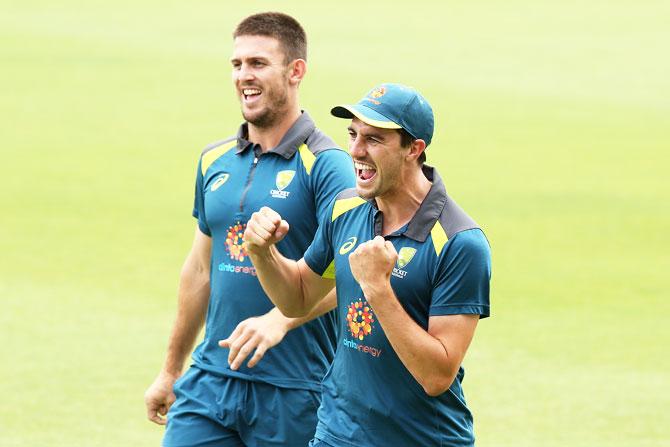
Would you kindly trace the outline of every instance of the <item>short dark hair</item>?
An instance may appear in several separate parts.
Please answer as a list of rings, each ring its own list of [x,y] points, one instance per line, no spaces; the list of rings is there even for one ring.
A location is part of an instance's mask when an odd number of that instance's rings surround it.
[[[402,148],[408,148],[416,139],[404,129],[400,128],[401,129],[396,129],[400,136],[401,141],[400,142]],[[424,164],[426,160],[425,150],[422,152],[417,160],[420,165]]]
[[[307,60],[307,44],[306,33],[298,21],[292,17],[286,14],[277,12],[265,12],[249,16],[237,25],[233,33],[233,38],[240,36],[265,36],[277,39],[282,47],[286,58],[287,63],[297,59]]]

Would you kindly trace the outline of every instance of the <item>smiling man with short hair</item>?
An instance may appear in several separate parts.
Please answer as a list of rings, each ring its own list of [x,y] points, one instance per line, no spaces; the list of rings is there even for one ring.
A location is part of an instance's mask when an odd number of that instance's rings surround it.
[[[318,225],[334,196],[355,183],[350,156],[316,128],[310,116],[299,107],[298,88],[306,72],[306,37],[298,21],[282,13],[261,13],[245,18],[234,31],[234,46],[231,60],[233,82],[245,121],[235,135],[206,147],[198,163],[193,214],[197,221],[195,240],[181,272],[177,318],[173,326],[164,367],[145,395],[148,419],[160,424],[168,423],[163,445],[169,447],[305,446],[314,433],[322,379],[333,358],[335,338],[334,294],[309,314],[296,319],[282,316],[263,292],[241,238],[250,215],[263,206],[271,206],[284,214],[294,230],[277,248],[289,259],[299,259],[312,241]],[[205,338],[193,354],[193,365],[181,376],[184,362],[204,322]]]

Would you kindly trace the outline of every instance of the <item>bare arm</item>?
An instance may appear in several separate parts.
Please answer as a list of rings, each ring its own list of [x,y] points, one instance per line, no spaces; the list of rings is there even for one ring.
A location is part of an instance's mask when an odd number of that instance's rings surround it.
[[[430,317],[427,331],[417,324],[406,312],[395,295],[390,284],[390,275],[397,258],[397,254],[392,244],[380,237],[359,246],[349,258],[352,272],[362,288],[364,295],[372,307],[390,343],[404,365],[428,395],[437,396],[446,391],[453,382],[474,334],[480,315],[455,315]]]
[[[255,350],[246,367],[252,368],[262,359],[267,350],[278,344],[284,337],[288,331],[300,326],[322,315],[336,307],[336,294],[334,288],[304,317],[294,318],[285,317],[276,307],[266,314],[258,317],[248,318],[240,323],[227,339],[219,341],[219,346],[230,349],[228,359],[231,370],[238,369],[244,360]]]
[[[161,425],[165,424],[164,416],[175,399],[172,391],[172,387],[177,378],[181,376],[185,360],[192,350],[199,332],[203,325],[209,298],[210,290],[209,282],[210,276],[211,238],[203,233],[197,227],[192,247],[185,261],[181,271],[179,284],[177,313],[170,336],[165,362],[158,376],[145,393],[145,402],[147,409],[147,417],[152,421]]]
[[[323,278],[312,271],[303,259],[296,261],[288,259],[281,255],[275,246],[287,233],[289,229],[288,223],[277,213],[269,208],[265,207],[253,214],[247,225],[244,235],[245,244],[262,286],[268,296],[284,315],[288,317],[305,317],[335,285],[333,280]]]

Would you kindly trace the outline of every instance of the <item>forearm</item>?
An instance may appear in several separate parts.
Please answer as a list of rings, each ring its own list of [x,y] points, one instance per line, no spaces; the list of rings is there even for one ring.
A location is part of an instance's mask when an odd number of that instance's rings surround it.
[[[313,303],[306,303],[304,296],[299,268],[297,262],[286,258],[272,245],[268,249],[255,253],[250,252],[249,254],[260,282],[267,295],[283,315],[292,318],[298,317],[303,319],[313,307]]]
[[[429,395],[434,396],[441,394],[451,385],[459,368],[461,359],[456,355],[450,356],[448,351],[441,341],[431,335],[414,321],[407,313],[398,300],[389,284],[374,288],[368,288],[364,293],[394,350],[406,368]]]
[[[209,277],[209,272],[204,270],[197,271],[189,270],[185,267],[180,279],[177,314],[170,334],[165,362],[162,370],[167,374],[177,377],[181,375],[184,363],[193,349],[195,342],[204,322],[210,294]]]
[[[337,306],[336,290],[334,287],[327,295],[310,310],[308,314],[302,317],[293,318],[289,318],[288,326],[289,330],[293,329],[321,316],[326,313],[332,310]]]

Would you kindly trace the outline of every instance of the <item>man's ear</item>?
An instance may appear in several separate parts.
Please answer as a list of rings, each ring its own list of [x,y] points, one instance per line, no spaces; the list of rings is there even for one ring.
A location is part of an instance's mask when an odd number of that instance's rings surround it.
[[[289,65],[289,82],[295,84],[299,84],[305,76],[307,69],[306,61],[303,59],[294,59]]]
[[[424,140],[420,139],[415,139],[417,140],[413,140],[409,148],[407,155],[412,161],[416,161],[419,157],[426,149],[426,144]]]

